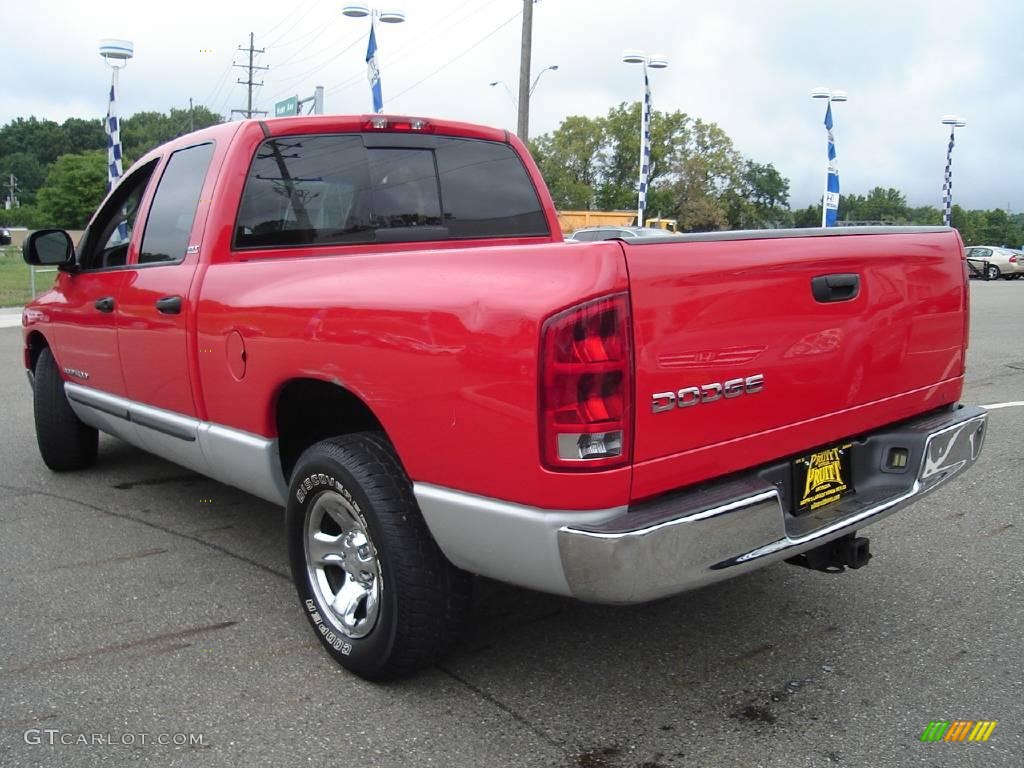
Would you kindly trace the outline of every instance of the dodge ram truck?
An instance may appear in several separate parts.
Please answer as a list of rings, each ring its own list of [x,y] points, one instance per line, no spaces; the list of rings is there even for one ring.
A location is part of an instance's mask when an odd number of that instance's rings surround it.
[[[99,431],[285,508],[289,560],[302,610],[326,650],[347,669],[372,680],[396,677],[430,664],[451,644],[467,611],[471,573],[585,601],[627,604],[677,594],[784,560],[820,571],[860,568],[872,554],[858,531],[949,481],[977,460],[987,428],[985,410],[960,404],[969,331],[969,294],[962,242],[950,228],[866,228],[710,233],[571,244],[562,242],[556,211],[526,146],[506,131],[440,120],[375,115],[302,117],[232,122],[185,135],[143,156],[111,191],[76,244],[60,229],[34,232],[23,248],[28,263],[58,266],[54,286],[23,309],[24,363],[33,389],[35,422],[41,459],[54,471],[82,470],[97,461]]]

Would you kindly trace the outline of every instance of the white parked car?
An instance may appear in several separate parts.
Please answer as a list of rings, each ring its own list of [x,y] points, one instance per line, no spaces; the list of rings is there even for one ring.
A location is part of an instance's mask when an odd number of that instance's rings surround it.
[[[966,257],[969,263],[975,267],[979,275],[985,270],[989,280],[995,280],[1001,277],[1008,279],[1017,279],[1024,274],[1024,253],[1008,248],[992,246],[972,246],[965,249]]]

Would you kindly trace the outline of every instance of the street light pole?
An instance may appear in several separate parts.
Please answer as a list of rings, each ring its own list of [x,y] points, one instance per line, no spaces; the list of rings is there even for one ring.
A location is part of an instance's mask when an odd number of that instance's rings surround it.
[[[955,128],[966,126],[966,121],[955,115],[944,115],[941,121],[943,125],[950,125],[950,134],[947,152],[943,190],[944,212],[943,222],[945,226],[951,226],[952,192],[952,177],[951,173],[952,153],[955,141]]]
[[[637,226],[643,227],[651,163],[651,146],[650,125],[652,108],[648,69],[663,69],[668,67],[668,57],[658,54],[648,56],[642,51],[633,49],[623,52],[622,61],[629,64],[641,64],[643,68],[643,90],[641,103],[640,146],[640,167],[638,189]]]
[[[839,178],[836,160],[836,154],[832,129],[832,117],[831,104],[848,101],[847,92],[840,90],[835,90],[823,87],[819,87],[812,90],[811,95],[813,99],[826,99],[828,104],[826,112],[825,123],[828,141],[826,175],[822,203],[822,228],[836,224],[840,195]]]
[[[345,5],[342,9],[342,14],[352,18],[370,17],[371,25],[366,60],[373,104],[374,112],[379,114],[383,112],[383,97],[377,53],[376,38],[376,21],[391,24],[397,24],[405,21],[405,12],[394,10],[380,10],[363,4]]]
[[[499,85],[503,86],[509,97],[518,115],[519,101],[506,82],[502,80],[497,80],[489,83],[492,88]],[[550,65],[541,70],[534,79],[529,89],[529,96],[532,97],[543,74],[547,71],[555,71],[559,69],[559,65]]]

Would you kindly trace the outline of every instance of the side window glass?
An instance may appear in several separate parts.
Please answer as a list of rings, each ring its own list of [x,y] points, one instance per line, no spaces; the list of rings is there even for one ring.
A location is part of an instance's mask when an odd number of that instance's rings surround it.
[[[150,207],[141,244],[139,259],[140,264],[161,262],[174,263],[182,261],[185,257],[189,238],[203,185],[212,156],[214,147],[211,142],[174,152],[167,163]]]
[[[127,263],[128,246],[133,233],[140,204],[158,161],[154,160],[144,166],[132,171],[121,180],[113,194],[92,222],[82,244],[79,254],[79,263],[83,271],[123,266]]]

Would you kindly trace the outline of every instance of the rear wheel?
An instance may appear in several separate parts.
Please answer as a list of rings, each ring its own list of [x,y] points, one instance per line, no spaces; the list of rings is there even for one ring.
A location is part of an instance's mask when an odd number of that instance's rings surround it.
[[[992,280],[998,280],[1001,274],[999,268],[995,265],[990,264],[987,268],[987,279],[991,281]]]
[[[286,513],[286,521],[291,571],[304,612],[324,647],[342,666],[369,680],[383,680],[411,673],[438,660],[455,640],[468,604],[469,576],[450,564],[435,543],[413,497],[411,485],[385,436],[369,432],[328,439],[308,448],[301,456],[293,473]]]
[[[69,404],[64,389],[64,383],[50,349],[46,348],[40,353],[35,370],[34,398],[33,407],[38,446],[44,463],[53,471],[64,471],[88,468],[95,463],[98,449],[98,431],[80,421]]]

